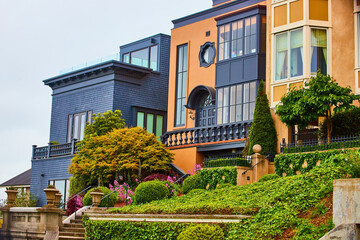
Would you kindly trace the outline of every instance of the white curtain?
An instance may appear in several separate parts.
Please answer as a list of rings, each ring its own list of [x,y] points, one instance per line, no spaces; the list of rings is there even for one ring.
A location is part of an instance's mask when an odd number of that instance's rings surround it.
[[[287,33],[283,33],[276,36],[276,75],[275,80],[279,80],[283,78],[288,75],[287,74],[286,72],[287,70],[287,66],[286,62],[287,60],[288,48]]]

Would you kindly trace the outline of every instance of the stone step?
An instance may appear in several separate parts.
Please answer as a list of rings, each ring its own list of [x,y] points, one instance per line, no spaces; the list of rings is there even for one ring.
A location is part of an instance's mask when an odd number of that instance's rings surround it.
[[[70,223],[82,223],[82,219],[72,219],[71,218]]]
[[[59,238],[57,239],[62,240],[85,240],[85,238],[83,237],[69,236],[59,236]]]
[[[83,228],[83,227],[82,223],[67,223],[62,227],[67,228]]]
[[[73,232],[63,231],[59,233],[59,236],[68,236],[81,237],[85,237],[85,233],[83,232],[84,233],[78,232]]]
[[[80,227],[64,227],[60,230],[63,232],[77,232],[84,233],[85,231],[85,229]]]

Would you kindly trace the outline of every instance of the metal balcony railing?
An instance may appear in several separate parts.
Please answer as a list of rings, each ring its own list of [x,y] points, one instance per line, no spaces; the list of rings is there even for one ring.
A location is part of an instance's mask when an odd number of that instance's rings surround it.
[[[168,147],[194,144],[203,143],[208,143],[240,139],[247,138],[250,132],[251,122],[243,122],[239,123],[233,123],[203,127],[190,128],[173,131],[167,132],[161,137],[162,142]]]
[[[78,148],[77,144],[78,142],[75,138],[72,142],[63,144],[56,144],[54,145],[50,143],[48,146],[38,147],[36,146],[38,145],[33,145],[32,158],[34,160],[44,159],[54,157],[69,155],[73,155],[73,154],[78,152]]]

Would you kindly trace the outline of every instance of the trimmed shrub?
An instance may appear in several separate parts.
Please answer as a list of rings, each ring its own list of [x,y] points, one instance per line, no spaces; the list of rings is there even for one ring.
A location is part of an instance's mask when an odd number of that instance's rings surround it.
[[[269,174],[262,176],[259,180],[258,182],[263,182],[276,179],[279,178],[280,178],[280,176],[276,174]]]
[[[208,239],[215,240],[223,240],[224,238],[224,233],[222,229],[217,225],[199,224],[195,226],[188,227],[185,231],[181,232],[177,239],[178,240],[194,240],[192,239],[201,240],[210,240]]]
[[[206,191],[206,189],[194,189],[190,191],[189,191],[188,195],[195,195],[200,194]]]
[[[339,112],[334,114],[331,119],[333,124],[332,138],[333,137],[338,137],[356,135],[360,135],[360,108],[358,107],[354,107],[354,108],[349,110],[345,112]],[[320,126],[320,134],[322,138],[326,138],[327,136],[327,120],[325,120]]]
[[[198,174],[197,174],[187,177],[183,183],[182,190],[183,193],[186,194],[192,190],[195,189],[201,189],[201,184],[200,175]]]
[[[170,194],[169,190],[166,186],[165,183],[167,182],[162,182],[158,180],[153,180],[155,181],[144,182],[139,184],[135,191],[134,197],[135,201],[135,204],[147,203],[156,200],[160,200],[165,198],[169,196]]]
[[[234,187],[234,185],[229,183],[221,183],[223,184],[219,184],[216,188],[217,189],[222,189],[232,187]]]
[[[222,168],[202,169],[199,173],[201,184],[199,188],[210,189],[216,189],[217,184],[229,183],[233,185],[237,185],[237,171],[236,167],[224,167]]]
[[[255,144],[261,145],[262,149],[261,153],[275,153],[277,144],[277,135],[273,119],[271,115],[269,103],[267,96],[265,92],[264,82],[260,81],[258,89],[254,114],[253,121],[251,125],[250,135],[249,139],[249,155],[254,154],[252,149]]]
[[[111,190],[105,187],[97,187],[89,190],[85,195],[83,199],[83,206],[88,206],[92,205],[92,198],[90,194],[92,192],[98,189],[99,189],[104,193],[104,197],[105,196],[111,193]],[[99,207],[112,207],[115,205],[116,201],[116,194],[114,193],[112,193],[108,198],[101,201]]]

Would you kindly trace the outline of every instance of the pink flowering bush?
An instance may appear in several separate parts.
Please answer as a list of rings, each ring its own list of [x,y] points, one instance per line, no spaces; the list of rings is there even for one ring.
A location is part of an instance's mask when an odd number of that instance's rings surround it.
[[[176,178],[173,178],[167,175],[158,173],[153,173],[155,174],[152,174],[144,178],[142,182],[152,181],[157,179],[161,181],[169,181],[170,178],[172,182],[176,181]]]
[[[194,164],[193,169],[188,171],[188,172],[191,176],[197,174],[198,172],[202,170],[202,165],[200,164]]]
[[[75,212],[76,211],[83,207],[82,199],[83,201],[83,196],[78,195],[68,201],[67,204],[67,208],[66,213],[68,216]],[[70,198],[74,196],[73,194]]]
[[[114,186],[113,187],[110,183],[109,186],[111,191],[115,191],[116,195],[117,201],[122,202],[126,202],[126,204],[130,205],[133,201],[134,192],[131,189],[129,185],[130,184],[125,183],[121,185],[115,180],[114,182]]]

